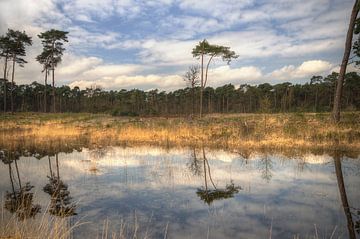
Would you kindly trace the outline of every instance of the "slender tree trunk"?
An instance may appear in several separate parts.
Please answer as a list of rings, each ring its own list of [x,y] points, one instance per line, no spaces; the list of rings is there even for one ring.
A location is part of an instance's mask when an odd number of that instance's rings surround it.
[[[26,97],[22,96],[21,110],[23,112],[24,112],[24,108],[25,100],[24,98]]]
[[[213,181],[211,174],[210,166],[207,159],[205,154],[205,150],[203,146],[202,150],[203,152],[203,158],[206,163],[208,171],[209,177],[210,180],[215,190],[217,190],[217,189]],[[206,169],[203,170],[206,171]]]
[[[54,81],[55,83],[54,72],[54,67],[53,65],[52,74],[52,89],[53,87],[52,91],[53,97],[52,96],[53,100],[53,112],[56,113],[56,105],[55,90],[55,85]]]
[[[222,108],[221,113],[224,113],[225,111],[225,95],[223,95],[222,98]]]
[[[202,112],[203,98],[204,82],[204,73],[203,75],[204,71],[203,67],[204,59],[204,55],[202,51],[201,56],[201,85],[200,92],[201,90],[200,95],[200,118],[202,118]]]
[[[16,56],[14,53],[13,58],[12,73],[12,77],[11,88],[10,92],[11,100],[11,113],[14,113],[14,102],[13,98],[14,82],[15,66],[16,60]]]
[[[334,99],[334,103],[332,115],[334,122],[337,123],[340,121],[341,99],[343,85],[348,61],[351,51],[352,44],[352,40],[355,23],[359,10],[359,0],[356,0],[353,7],[351,15],[350,21],[346,38],[345,47],[344,53],[341,66],[336,90]]]
[[[314,86],[316,87],[315,98],[315,102],[314,111],[317,112],[317,110],[318,106],[317,108],[318,102],[318,86]]]
[[[206,67],[205,77],[204,86],[206,86],[208,77],[208,72],[209,66],[214,56],[215,55],[212,55],[209,60]]]
[[[195,111],[195,89],[193,84],[192,89],[192,115],[194,115]]]
[[[227,95],[226,100],[226,113],[230,112],[229,111],[229,98]]]
[[[51,165],[51,161],[50,156],[48,156],[48,160],[50,173],[50,177],[53,177],[53,174]]]
[[[211,111],[211,93],[209,90],[208,101],[208,112],[210,115]]]
[[[45,81],[44,96],[44,111],[46,114],[47,110],[47,81],[48,73],[48,69],[45,69]]]
[[[58,153],[56,153],[55,157],[56,155],[56,161],[57,175],[58,179],[60,179],[59,172],[59,168],[58,157]]]
[[[15,197],[15,190],[12,174],[11,163],[7,164],[9,165],[9,175],[12,188],[14,195]]]
[[[19,184],[20,190],[22,187],[20,176],[18,167],[17,163],[17,159],[14,159],[15,163],[16,170]]]
[[[207,175],[206,164],[205,160],[203,160],[204,174],[205,184],[205,188],[207,194],[208,189],[207,180]]]
[[[341,198],[342,204],[347,221],[347,225],[350,239],[356,239],[355,231],[354,229],[354,225],[350,209],[348,202],[345,186],[344,180],[343,178],[341,162],[340,155],[337,154],[339,153],[334,153],[336,154],[334,157],[335,168],[338,185],[339,190]]]
[[[6,54],[5,59],[4,73],[3,80],[4,86],[3,84],[4,96],[4,104],[3,108],[4,106],[3,110],[4,108],[4,113],[6,112],[7,104],[6,99],[7,101],[7,95],[6,97],[7,89],[6,83],[7,73],[7,68],[8,58],[8,54]]]
[[[275,98],[274,96],[275,100],[274,98],[274,105],[276,111],[277,109],[277,95],[275,90]],[[305,94],[305,96],[306,96],[306,95]]]

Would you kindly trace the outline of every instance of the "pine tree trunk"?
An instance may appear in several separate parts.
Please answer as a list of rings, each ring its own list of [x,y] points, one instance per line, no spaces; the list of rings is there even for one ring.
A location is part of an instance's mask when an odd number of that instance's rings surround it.
[[[204,82],[204,76],[203,78],[204,74],[203,75],[204,71],[203,66],[204,60],[204,56],[202,52],[201,57],[201,85],[200,92],[201,90],[200,95],[200,118],[202,118],[202,110],[203,98]]]
[[[45,81],[44,96],[44,113],[48,112],[47,111],[47,79],[48,71],[49,70],[45,69]]]
[[[4,92],[4,104],[3,108],[4,106],[3,110],[4,108],[4,113],[6,112],[6,108],[7,104],[6,106],[7,101],[6,103],[7,97],[6,95],[7,91],[6,83],[7,69],[8,55],[6,55],[5,58],[4,74],[3,81],[4,85],[3,86],[4,90],[3,88]]]
[[[14,83],[14,79],[15,67],[15,63],[16,55],[13,55],[13,59],[12,72],[11,90],[10,89],[11,103],[11,113],[14,113],[14,102],[13,97]]]
[[[337,180],[340,195],[344,212],[346,216],[347,221],[347,225],[350,239],[356,239],[354,228],[354,224],[349,206],[346,192],[345,187],[344,179],[343,178],[341,162],[340,155],[337,154],[339,153],[334,153],[336,154],[334,157],[335,169]]]
[[[53,93],[52,91],[53,97],[52,97],[53,99],[53,113],[56,113],[56,107],[55,92],[55,86],[54,81],[55,83],[54,72],[54,67],[52,70],[52,86],[53,90],[52,88]]]
[[[351,51],[352,44],[353,30],[354,32],[355,23],[359,10],[359,0],[356,0],[352,10],[350,21],[346,38],[345,47],[344,53],[341,66],[336,90],[335,95],[332,116],[335,123],[339,123],[340,119],[341,101],[342,91],[345,75],[348,62]]]
[[[192,87],[192,115],[194,115],[195,111],[195,89],[193,85]]]
[[[209,91],[208,102],[208,112],[210,115],[211,111],[211,94]]]

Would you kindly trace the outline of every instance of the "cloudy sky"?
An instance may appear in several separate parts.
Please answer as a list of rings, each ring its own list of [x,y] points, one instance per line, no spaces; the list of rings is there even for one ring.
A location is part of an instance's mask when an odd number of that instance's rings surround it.
[[[57,85],[66,84],[83,88],[95,85],[101,86],[106,89],[127,89],[138,88],[146,90],[157,88],[164,90],[170,90],[185,87],[182,76],[188,67],[199,62],[191,55],[192,48],[205,37],[210,43],[230,46],[240,57],[227,65],[219,60],[213,61],[209,75],[209,85],[216,86],[231,83],[237,85],[245,83],[254,84],[265,82],[275,83],[287,81],[295,83],[308,81],[312,75],[325,75],[338,68],[342,55],[345,37],[353,0],[205,0],[201,1],[197,0],[0,0],[0,34],[4,34],[8,28],[24,30],[33,37],[34,45],[28,48],[27,65],[16,73],[16,82],[21,83],[42,82],[41,66],[33,59],[41,52],[41,44],[37,37],[40,32],[53,28],[69,32],[69,41],[62,63],[56,71]]]

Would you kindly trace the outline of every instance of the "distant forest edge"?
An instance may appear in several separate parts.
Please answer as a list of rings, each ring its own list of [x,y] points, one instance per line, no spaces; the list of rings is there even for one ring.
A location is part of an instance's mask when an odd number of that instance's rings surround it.
[[[274,85],[266,83],[255,85],[244,84],[237,87],[231,84],[215,88],[206,87],[203,92],[203,113],[266,113],[289,112],[324,112],[331,111],[334,101],[334,93],[339,73],[334,72],[326,77],[314,76],[306,84],[294,84],[287,82]],[[81,91],[78,86],[72,89],[65,85],[60,87],[55,87],[55,100],[57,112],[74,112],[107,113],[117,116],[160,116],[183,115],[197,115],[200,107],[199,98],[201,87],[197,86],[189,87],[169,92],[156,90],[144,91],[136,89],[130,90],[106,91],[98,87],[92,87]],[[13,85],[13,91],[14,111],[21,112],[53,112],[53,97],[49,94],[44,94],[45,85],[34,82],[26,85]],[[344,110],[360,110],[360,76],[355,72],[346,73],[341,104]],[[0,87],[0,105],[4,105],[4,89]],[[46,92],[52,92],[52,85],[46,85]],[[11,82],[7,82],[7,88],[11,89]],[[8,108],[10,108],[10,100],[7,99]],[[8,93],[5,97],[10,97]]]

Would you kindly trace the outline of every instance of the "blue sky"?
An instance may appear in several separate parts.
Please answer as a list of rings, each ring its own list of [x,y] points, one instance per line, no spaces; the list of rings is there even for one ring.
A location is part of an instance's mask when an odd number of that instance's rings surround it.
[[[28,65],[16,72],[16,79],[18,83],[42,82],[41,66],[33,59],[41,52],[41,45],[36,35],[51,28],[69,31],[69,42],[66,46],[67,50],[62,63],[56,71],[57,85],[67,84],[73,87],[77,85],[83,88],[95,85],[108,89],[124,89],[138,88],[146,90],[157,88],[165,91],[185,87],[182,76],[189,66],[199,62],[191,56],[191,49],[201,40],[205,38],[211,43],[229,46],[240,56],[228,66],[219,60],[213,61],[209,74],[209,85],[217,86],[229,83],[236,85],[247,83],[256,84],[266,82],[275,83],[287,81],[295,83],[307,81],[313,75],[325,75],[337,69],[341,60],[346,32],[353,1],[347,0],[305,0],[301,1],[287,0],[206,0],[202,1],[192,0],[33,0],[0,0],[0,33],[4,34],[8,28],[24,30],[34,38],[34,45],[28,49]]]

